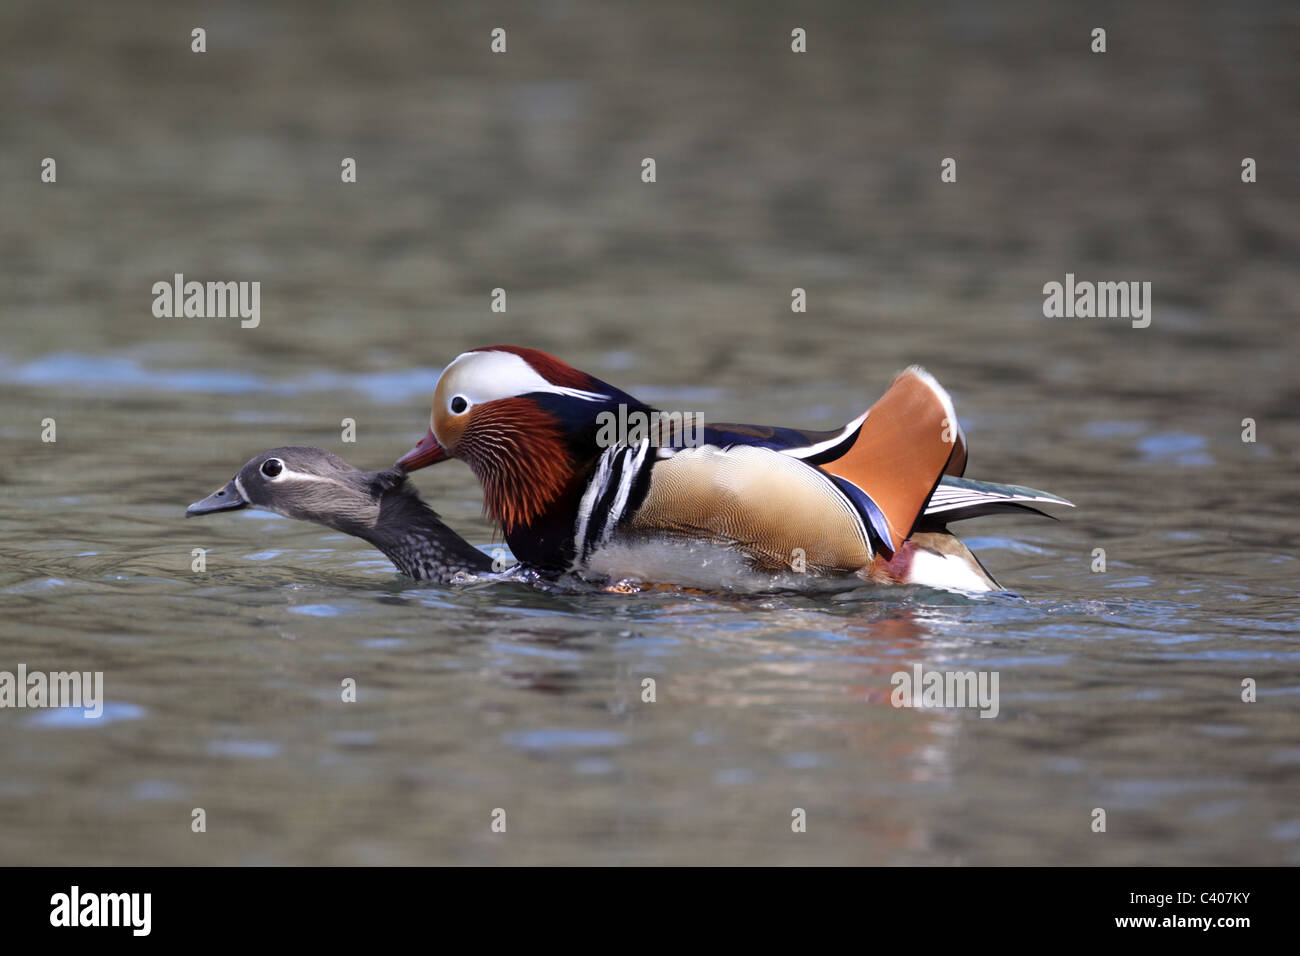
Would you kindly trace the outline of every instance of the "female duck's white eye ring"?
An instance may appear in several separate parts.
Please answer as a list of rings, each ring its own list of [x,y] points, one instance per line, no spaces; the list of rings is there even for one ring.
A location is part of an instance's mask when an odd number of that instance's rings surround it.
[[[261,464],[260,471],[265,477],[273,479],[280,475],[283,469],[283,464],[278,458],[269,458]]]
[[[452,414],[459,415],[466,411],[469,405],[468,401],[462,395],[456,395],[451,400],[449,404],[449,409]]]

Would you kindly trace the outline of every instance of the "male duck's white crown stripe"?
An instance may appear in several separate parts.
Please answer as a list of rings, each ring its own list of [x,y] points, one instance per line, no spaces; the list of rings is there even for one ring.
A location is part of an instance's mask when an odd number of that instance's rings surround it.
[[[439,380],[440,388],[449,398],[459,394],[472,404],[483,404],[489,401],[538,393],[558,395],[590,402],[602,402],[609,399],[609,395],[555,383],[546,378],[523,357],[512,352],[489,350],[463,352],[444,368]]]

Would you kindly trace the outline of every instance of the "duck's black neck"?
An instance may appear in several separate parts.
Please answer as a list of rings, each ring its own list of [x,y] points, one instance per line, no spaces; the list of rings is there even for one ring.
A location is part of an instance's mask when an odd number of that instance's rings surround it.
[[[380,509],[379,517],[373,526],[355,532],[383,552],[401,572],[415,579],[445,582],[462,572],[476,574],[492,570],[492,560],[444,524],[437,515],[415,492],[401,475],[394,476],[382,471],[377,479]]]

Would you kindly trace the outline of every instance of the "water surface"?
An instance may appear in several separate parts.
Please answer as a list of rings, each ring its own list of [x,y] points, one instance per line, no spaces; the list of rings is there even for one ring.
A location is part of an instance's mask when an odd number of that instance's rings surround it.
[[[1066,23],[1028,3],[979,19],[957,3],[930,17],[832,4],[811,20],[808,59],[786,53],[787,17],[732,4],[627,26],[618,16],[547,3],[513,16],[510,55],[492,62],[478,40],[490,26],[466,4],[362,14],[224,7],[206,61],[177,46],[195,14],[90,6],[54,22],[46,4],[5,8],[2,143],[24,172],[0,179],[0,432],[5,449],[0,527],[0,670],[103,670],[107,705],[96,722],[65,711],[0,710],[0,862],[29,864],[800,863],[1300,863],[1300,613],[1297,602],[1296,155],[1295,11],[1282,5],[1184,20],[1174,7],[1110,12],[1112,37],[1142,36],[1143,55],[1089,61]],[[501,341],[542,347],[649,400],[719,420],[831,427],[855,417],[904,365],[922,362],[950,388],[971,442],[970,476],[1040,486],[1078,504],[1059,521],[992,517],[960,529],[1009,593],[984,598],[864,587],[834,594],[539,591],[517,584],[445,588],[408,582],[358,540],[256,511],[185,521],[184,506],[223,484],[253,453],[281,444],[319,444],[368,469],[387,465],[423,432],[437,370],[462,349]],[[1154,281],[1153,324],[1043,318],[1041,286],[1065,275]],[[201,279],[262,280],[262,323],[152,317],[150,285],[179,271]],[[929,669],[998,671],[1000,714],[894,709],[889,678],[919,661]],[[494,542],[472,474],[454,462],[415,476],[448,523],[485,549]],[[46,153],[60,157],[57,186],[28,175]],[[1245,149],[1266,171],[1253,187],[1236,178]],[[939,157],[959,156],[958,184],[938,183]],[[358,184],[337,182],[343,155],[359,156]],[[644,155],[659,157],[659,182],[638,181]],[[808,289],[809,312],[790,313],[792,287]],[[496,286],[509,289],[505,315],[487,309]],[[57,443],[40,441],[44,418],[57,420]],[[190,832],[193,809],[206,810],[207,833]],[[793,809],[807,811],[807,833],[791,833]],[[357,442],[341,442],[342,419],[355,419]]]

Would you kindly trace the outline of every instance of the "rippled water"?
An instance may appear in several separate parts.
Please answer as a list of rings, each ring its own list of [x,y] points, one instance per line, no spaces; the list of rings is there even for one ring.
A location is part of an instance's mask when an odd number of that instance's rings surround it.
[[[0,669],[104,671],[104,715],[0,709],[0,863],[1300,863],[1300,613],[1297,600],[1296,190],[1295,163],[1295,13],[1284,9],[1166,27],[1144,59],[1094,63],[1028,53],[1053,24],[1033,5],[984,23],[953,8],[930,22],[882,12],[871,27],[821,28],[824,57],[773,66],[760,33],[781,23],[725,6],[683,24],[661,14],[637,37],[559,5],[518,18],[518,55],[503,67],[458,46],[431,60],[417,38],[482,26],[421,10],[340,24],[234,6],[223,22],[234,63],[198,65],[167,48],[176,21],[98,13],[52,34],[39,7],[6,10],[4,35],[29,42],[3,64],[5,90],[25,111],[4,117],[3,140],[60,156],[59,185],[0,181],[4,334],[0,370],[5,507],[0,512]],[[256,511],[185,521],[183,511],[265,447],[319,443],[363,467],[384,467],[422,433],[438,368],[462,349],[495,341],[542,346],[648,400],[722,420],[830,427],[857,415],[905,364],[922,362],[950,388],[971,442],[970,476],[1040,486],[1077,503],[1060,521],[991,517],[959,529],[1009,593],[978,599],[922,590],[747,594],[546,592],[511,583],[458,587],[414,585],[358,540]],[[149,287],[173,274],[263,281],[263,325],[152,318]],[[1065,274],[1155,282],[1154,324],[1043,319],[1041,285]],[[1000,714],[892,708],[890,675],[920,662],[928,669],[998,671]],[[448,523],[487,549],[493,541],[469,470],[449,463],[415,476]],[[1254,188],[1233,181],[1242,139],[1271,174]],[[943,194],[929,171],[949,147],[963,157],[959,184]],[[336,183],[338,156],[358,153],[362,176],[351,192]],[[1111,33],[1150,28],[1152,14],[1124,13]],[[636,178],[646,153],[662,157],[654,188]],[[790,314],[792,286],[809,288],[809,314]],[[488,312],[489,289],[509,288],[509,312]],[[357,420],[357,443],[340,442],[342,418]],[[791,833],[792,809],[807,810],[807,833]],[[57,443],[41,442],[42,419],[57,420]],[[207,834],[190,832],[195,807],[207,811]],[[1107,833],[1091,832],[1094,807],[1106,809]],[[538,50],[559,43],[563,66]]]

